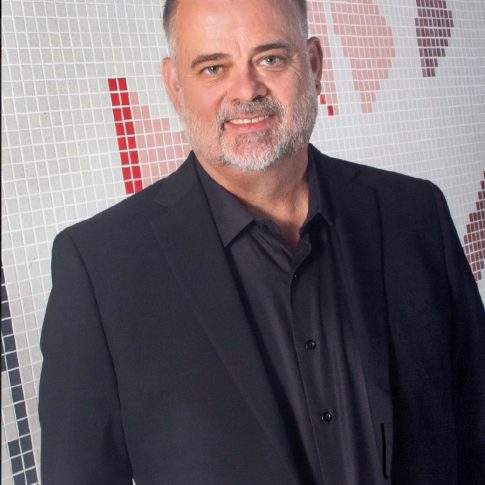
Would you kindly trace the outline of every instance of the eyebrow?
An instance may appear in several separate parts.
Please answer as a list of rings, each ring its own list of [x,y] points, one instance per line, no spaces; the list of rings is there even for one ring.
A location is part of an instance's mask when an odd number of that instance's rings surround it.
[[[217,61],[228,58],[229,56],[228,54],[220,53],[213,53],[211,54],[199,55],[192,61],[191,65],[191,69],[193,69],[198,65],[206,62]]]
[[[289,51],[291,46],[287,43],[283,42],[273,42],[275,43],[271,43],[260,45],[254,48],[253,52],[256,54],[264,52],[270,50],[283,49]]]
[[[199,65],[208,62],[218,61],[226,59],[230,57],[229,54],[224,53],[220,52],[208,54],[203,54],[196,57],[192,62],[190,66],[192,70]],[[279,49],[290,50],[290,45],[286,43],[282,42],[277,42],[273,43],[264,44],[257,46],[253,49],[253,54],[256,54],[271,50]]]

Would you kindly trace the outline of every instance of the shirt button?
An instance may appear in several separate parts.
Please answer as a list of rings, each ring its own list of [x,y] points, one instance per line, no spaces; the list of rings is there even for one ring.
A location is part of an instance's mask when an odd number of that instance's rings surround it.
[[[333,415],[329,412],[325,412],[320,415],[320,417],[322,422],[324,422],[328,423],[332,421],[333,417]]]
[[[306,349],[309,350],[313,350],[315,349],[317,344],[316,343],[314,340],[308,340],[305,344]]]

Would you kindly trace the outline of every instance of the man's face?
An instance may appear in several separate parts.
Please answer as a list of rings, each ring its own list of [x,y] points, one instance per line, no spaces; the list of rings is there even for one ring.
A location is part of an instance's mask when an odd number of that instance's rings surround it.
[[[180,0],[176,15],[173,35],[175,59],[164,61],[165,82],[175,107],[185,124],[186,132],[193,149],[202,163],[232,165],[244,171],[264,170],[285,157],[290,157],[305,148],[311,134],[316,116],[321,64],[321,50],[316,38],[307,42],[298,20],[299,11],[291,2],[283,0]]]

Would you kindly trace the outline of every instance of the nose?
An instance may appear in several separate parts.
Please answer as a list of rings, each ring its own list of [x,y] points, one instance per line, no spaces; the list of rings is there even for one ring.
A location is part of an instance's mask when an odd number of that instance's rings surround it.
[[[234,78],[229,93],[232,102],[244,102],[253,101],[259,98],[265,97],[268,93],[268,89],[254,66],[248,66],[243,69],[238,70],[233,73]]]

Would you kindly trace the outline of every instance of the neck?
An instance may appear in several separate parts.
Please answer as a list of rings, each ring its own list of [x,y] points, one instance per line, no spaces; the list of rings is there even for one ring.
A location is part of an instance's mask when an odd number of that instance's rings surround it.
[[[308,155],[307,146],[293,156],[281,160],[271,167],[264,171],[252,172],[244,172],[234,167],[215,164],[199,159],[202,166],[213,179],[233,194],[243,203],[256,219],[270,219],[277,225],[291,247],[296,249],[299,239],[299,231],[307,216],[308,210],[308,188],[307,177]]]

